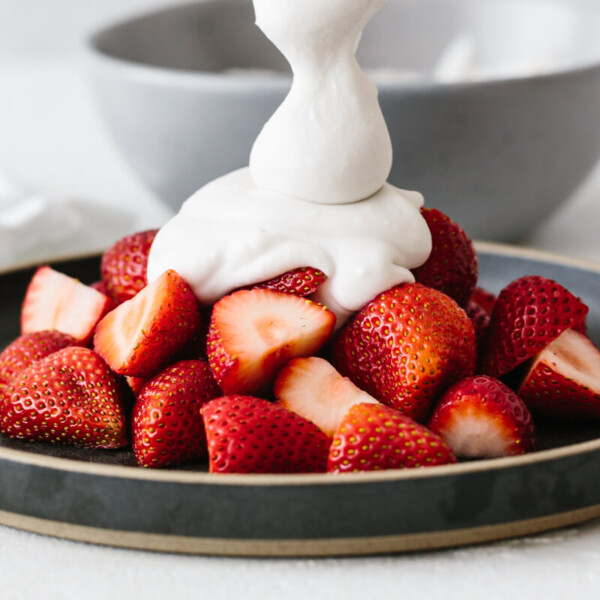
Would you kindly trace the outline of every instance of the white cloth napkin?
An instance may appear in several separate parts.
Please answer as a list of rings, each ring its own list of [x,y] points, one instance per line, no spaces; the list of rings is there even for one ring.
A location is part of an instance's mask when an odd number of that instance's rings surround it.
[[[87,252],[100,251],[131,230],[134,224],[134,214],[123,208],[93,200],[29,189],[0,169],[0,268],[48,260],[49,257],[57,258],[71,255],[86,247]]]

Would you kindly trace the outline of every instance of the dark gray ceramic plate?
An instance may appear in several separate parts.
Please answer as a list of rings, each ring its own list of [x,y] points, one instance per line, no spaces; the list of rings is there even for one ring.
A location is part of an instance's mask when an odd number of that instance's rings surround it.
[[[562,527],[600,516],[600,424],[561,429],[539,428],[541,450],[527,456],[474,462],[409,472],[392,471],[351,476],[308,475],[298,476],[210,476],[198,465],[185,470],[153,471],[136,468],[129,452],[83,451],[0,439],[0,523],[60,537],[118,546],[192,553],[263,556],[367,554],[419,550],[487,541]],[[589,328],[592,339],[600,339],[600,266],[508,247],[479,244],[481,284],[495,292],[517,276],[535,273],[554,278],[590,304]],[[24,269],[0,275],[0,348],[18,335],[20,303],[33,269]],[[98,278],[98,257],[57,263],[56,268],[90,283]]]

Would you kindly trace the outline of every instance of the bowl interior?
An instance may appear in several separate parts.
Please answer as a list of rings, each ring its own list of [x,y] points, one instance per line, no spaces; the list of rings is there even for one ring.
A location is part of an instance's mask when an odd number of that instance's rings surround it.
[[[475,72],[489,76],[510,76],[569,69],[600,61],[600,11],[590,3],[561,0],[405,0],[390,0],[367,27],[359,48],[359,60],[365,68],[417,74],[426,78],[435,75],[441,58],[452,52],[469,61]],[[216,72],[244,70],[288,74],[289,69],[286,61],[254,25],[254,14],[251,0],[210,0],[204,2],[172,8],[133,19],[102,31],[93,38],[93,46],[102,53],[124,61],[178,70]]]

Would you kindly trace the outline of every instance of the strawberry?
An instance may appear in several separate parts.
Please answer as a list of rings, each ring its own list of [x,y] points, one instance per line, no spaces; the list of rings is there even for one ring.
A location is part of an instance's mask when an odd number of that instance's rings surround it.
[[[113,306],[111,299],[98,291],[64,274],[58,272],[46,265],[38,268],[28,286],[21,310],[21,334],[27,334],[37,331],[56,330],[71,336],[84,345],[91,339],[95,326],[100,320]]]
[[[203,423],[199,408],[206,402],[222,394],[213,378],[207,361],[197,360],[185,360],[172,365],[147,382],[140,391],[132,413],[132,443],[134,453],[139,464],[145,467],[161,467],[179,464],[202,457],[206,452],[206,441]]]
[[[539,352],[564,331],[581,322],[589,311],[587,306],[557,282],[537,275],[523,277],[512,282],[501,291],[495,303],[481,356],[480,372],[496,377],[504,375]]]
[[[88,348],[74,346],[61,349],[35,362],[15,376],[7,386],[4,402],[0,408],[0,431],[9,437],[33,441],[42,441],[96,448],[117,448],[127,445],[125,419],[118,383],[115,376],[101,358]]]
[[[325,471],[330,440],[316,425],[291,411],[262,399],[246,396],[233,395],[215,399],[205,404],[201,409],[206,431],[209,459],[210,473],[308,473]]]
[[[135,396],[137,396],[147,381],[147,379],[139,377],[129,376],[125,376],[125,380],[127,384]]]
[[[470,298],[470,300],[477,304],[490,316],[496,301],[496,296],[492,293],[485,289],[481,287],[476,286]]]
[[[135,296],[114,309],[98,324],[94,338],[94,348],[116,373],[143,378],[149,378],[157,373],[170,362],[200,327],[200,316],[197,301],[190,287],[175,271],[169,270],[164,273]]]
[[[473,324],[476,336],[477,346],[479,348],[481,347],[490,321],[490,314],[475,301],[470,299],[465,307],[465,311]]]
[[[416,281],[443,292],[451,297],[461,306],[465,306],[475,287],[478,277],[478,263],[475,249],[471,241],[462,228],[443,213],[435,209],[421,208],[421,213],[428,225],[432,238],[432,249],[428,259],[424,264],[412,271]]]
[[[275,278],[244,288],[249,289],[255,288],[262,289],[269,289],[286,293],[293,294],[304,297],[311,295],[317,290],[318,286],[324,282],[327,278],[325,274],[318,270],[311,267],[304,267],[289,271]]]
[[[600,352],[588,338],[572,329],[568,329],[547,345],[534,359],[531,367],[518,391],[520,396],[536,416],[564,420],[591,419],[596,420],[600,419]]]
[[[436,397],[455,381],[474,373],[476,354],[474,327],[466,314],[451,298],[439,291],[415,283],[401,285],[381,294],[362,309],[339,333],[333,347],[333,362],[340,372],[348,377],[358,386],[383,403],[403,412],[420,422],[426,418]]]
[[[316,357],[293,359],[281,370],[275,381],[274,392],[278,404],[300,415],[314,423],[329,437],[333,436],[343,418],[352,406],[359,403],[378,403],[371,396],[354,385],[348,378],[344,377],[326,360]]]
[[[4,388],[15,375],[37,361],[61,349],[70,346],[79,344],[71,335],[52,330],[35,332],[23,335],[14,340],[0,355],[0,398]]]
[[[341,422],[334,436],[329,455],[327,468],[328,472],[341,473],[394,469],[415,468],[455,463],[456,459],[447,444],[437,435],[399,411],[379,404],[363,403],[352,407]]]
[[[148,230],[129,235],[119,240],[104,253],[101,260],[101,273],[102,279],[110,295],[117,304],[121,303],[133,297],[147,285],[147,265],[150,248],[158,230]]]
[[[329,338],[335,325],[335,315],[326,308],[307,299],[293,295],[267,289],[239,290],[219,300],[213,308],[208,337],[208,357],[216,379],[222,390],[227,394],[256,394],[266,391],[280,368],[291,358],[311,355],[317,352]]]
[[[429,428],[444,438],[457,456],[472,458],[490,458],[522,454],[534,450],[536,445],[532,417],[524,402],[508,387],[495,378],[480,375],[464,379],[455,384],[443,394],[428,423]]]

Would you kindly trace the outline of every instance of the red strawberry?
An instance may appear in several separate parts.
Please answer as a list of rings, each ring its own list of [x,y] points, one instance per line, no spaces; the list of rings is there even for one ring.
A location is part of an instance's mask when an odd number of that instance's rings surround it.
[[[476,354],[474,327],[466,314],[450,297],[434,289],[416,283],[398,286],[382,294],[368,304],[342,329],[334,343],[333,353],[334,363],[339,371],[378,400],[403,412],[418,421],[424,420],[429,413],[433,402],[451,383],[474,373]]]
[[[430,230],[432,238],[432,250],[429,257],[425,263],[412,271],[417,282],[439,290],[450,296],[461,306],[465,306],[475,287],[478,277],[478,263],[475,249],[471,241],[462,228],[443,213],[435,209],[422,208],[421,212]]]
[[[72,336],[53,330],[35,332],[23,335],[14,340],[0,355],[0,397],[3,389],[16,374],[28,367],[33,363],[61,349],[70,346],[79,344]]]
[[[62,349],[35,362],[15,376],[8,385],[4,402],[0,409],[0,431],[13,438],[75,445],[96,448],[118,448],[126,445],[125,418],[116,377],[98,355],[88,348],[74,346]]]
[[[274,389],[275,396],[279,405],[300,415],[317,425],[327,436],[332,437],[337,429],[342,419],[353,405],[361,403],[378,403],[375,399],[354,385],[348,378],[344,377],[326,360],[316,357],[293,359],[282,369],[276,379]]]
[[[210,473],[308,473],[325,471],[330,440],[316,425],[298,415],[279,406],[258,398],[234,395],[218,398],[207,403],[201,409],[207,437]]]
[[[335,325],[335,315],[326,308],[307,299],[293,295],[266,289],[239,290],[221,299],[214,305],[208,336],[208,357],[217,382],[226,394],[255,394],[265,391],[272,382],[277,372],[289,359],[299,356],[308,356],[317,352],[329,338]]]
[[[305,297],[314,293],[317,289],[327,278],[325,274],[318,270],[311,267],[304,267],[289,271],[275,278],[250,286],[244,289],[260,288],[258,289],[269,289],[273,290]]]
[[[530,413],[523,401],[509,388],[498,380],[488,376],[474,376],[458,382],[443,394],[428,424],[429,428],[443,437],[457,456],[472,458],[490,458],[521,454],[535,450],[535,439],[533,423]]]
[[[495,377],[504,375],[539,352],[564,331],[584,320],[589,308],[562,286],[554,281],[537,275],[523,277],[514,281],[502,290],[494,306],[481,358],[481,371]]]
[[[467,302],[465,310],[474,327],[478,348],[480,348],[483,342],[484,337],[490,322],[490,315],[477,303],[472,299]]]
[[[481,287],[476,286],[471,296],[470,300],[476,303],[487,313],[491,315],[494,306],[496,301],[496,296],[492,293],[485,289]]]
[[[21,312],[21,333],[25,334],[45,330],[57,330],[70,335],[84,345],[90,340],[97,322],[114,306],[112,300],[100,292],[46,266],[41,266],[35,273],[27,289]]]
[[[588,338],[571,329],[565,331],[541,351],[536,357],[518,392],[520,396],[536,416],[565,420],[588,419],[600,420],[600,352]]]
[[[207,362],[200,360],[185,360],[172,365],[146,383],[139,394],[132,413],[132,445],[138,463],[145,467],[161,467],[179,464],[202,457],[206,452],[206,439],[200,409],[204,403],[221,395],[221,391],[214,380]]]
[[[89,286],[92,288],[109,297],[111,297],[111,295],[109,291],[105,282],[101,280],[99,281],[94,282]]]
[[[342,473],[391,469],[415,468],[455,463],[456,459],[448,446],[439,436],[420,425],[407,416],[387,406],[371,403],[354,405],[342,421],[334,436],[329,455],[327,470],[334,473]]]
[[[101,273],[102,279],[111,297],[119,304],[133,297],[147,285],[147,269],[148,255],[152,244],[158,230],[148,230],[129,235],[119,240],[103,254],[101,262]]]
[[[190,287],[175,271],[170,270],[165,272],[151,284],[147,286],[133,298],[123,303],[113,310],[98,324],[94,340],[94,348],[116,373],[143,378],[149,378],[165,367],[197,331],[200,326],[200,318],[197,301]]]

